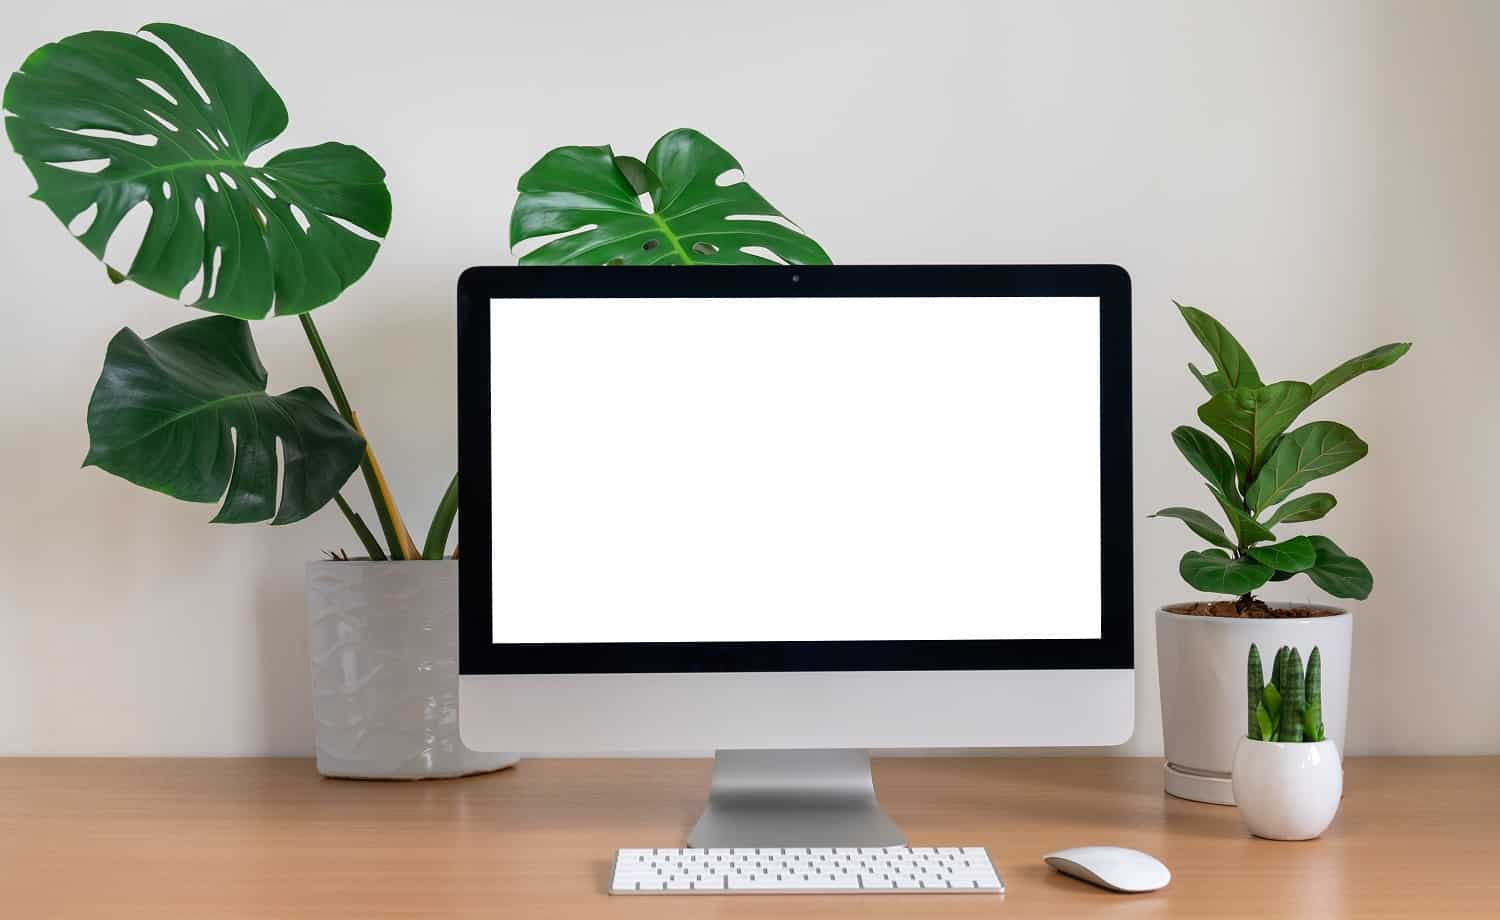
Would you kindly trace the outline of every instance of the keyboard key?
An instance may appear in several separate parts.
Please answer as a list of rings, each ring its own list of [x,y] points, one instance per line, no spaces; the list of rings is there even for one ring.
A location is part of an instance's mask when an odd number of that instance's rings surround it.
[[[777,880],[771,877],[761,876],[746,876],[737,878],[732,877],[728,879],[727,890],[734,891],[770,891],[783,890]]]

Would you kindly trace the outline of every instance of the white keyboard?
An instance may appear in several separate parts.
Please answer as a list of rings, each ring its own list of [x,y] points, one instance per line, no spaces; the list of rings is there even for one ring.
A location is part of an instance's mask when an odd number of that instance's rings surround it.
[[[710,849],[619,849],[616,857],[609,889],[611,894],[856,893],[1001,893],[1005,889],[983,847],[849,847],[845,848],[761,847]]]

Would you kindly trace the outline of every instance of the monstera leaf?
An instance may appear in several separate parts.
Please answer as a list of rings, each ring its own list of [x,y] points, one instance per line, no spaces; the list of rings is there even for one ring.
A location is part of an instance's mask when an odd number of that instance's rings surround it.
[[[381,166],[357,147],[331,143],[285,151],[254,167],[247,158],[287,128],[287,109],[248,57],[224,41],[176,25],[152,24],[141,29],[173,50],[190,74],[156,44],[140,35],[103,31],[78,34],[35,50],[12,76],[4,91],[7,136],[37,181],[36,196],[66,225],[93,208],[93,218],[77,237],[98,259],[128,211],[143,203],[150,208],[150,222],[128,268],[106,266],[113,280],[128,280],[174,298],[201,272],[204,285],[194,307],[242,318],[304,313],[333,299],[367,271],[390,224],[391,205]]]
[[[191,502],[225,501],[214,522],[240,523],[267,520],[279,525],[303,519],[329,501],[359,465],[365,442],[316,388],[302,387],[274,397],[266,392],[267,374],[258,357],[246,322],[226,317],[207,317],[178,325],[143,340],[127,327],[109,343],[104,366],[88,407],[89,451],[84,465],[97,466],[134,483]],[[284,460],[278,506],[278,440]]]
[[[734,157],[698,131],[680,129],[660,137],[644,161],[615,155],[610,147],[560,147],[549,152],[520,178],[510,231],[511,247],[535,237],[568,234],[544,244],[520,258],[521,265],[778,264],[827,264],[830,260],[821,247],[806,235],[770,218],[786,218],[742,179],[721,185],[720,178],[742,168]],[[640,196],[650,194],[651,210],[641,205]]]

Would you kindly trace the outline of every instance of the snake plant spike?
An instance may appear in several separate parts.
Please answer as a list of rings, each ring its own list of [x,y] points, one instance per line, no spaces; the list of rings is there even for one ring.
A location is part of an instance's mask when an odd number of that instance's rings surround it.
[[[1309,655],[1305,681],[1305,708],[1303,720],[1304,724],[1303,740],[1312,742],[1325,740],[1325,731],[1321,717],[1321,657],[1319,648],[1315,646]]]
[[[1260,725],[1257,716],[1257,709],[1261,704],[1264,689],[1263,670],[1258,648],[1253,642],[1249,649],[1247,682],[1248,700],[1248,727],[1247,736],[1252,740],[1268,740],[1261,737]]]
[[[1304,679],[1301,657],[1297,649],[1291,648],[1283,661],[1282,679],[1278,684],[1278,690],[1281,695],[1281,713],[1277,740],[1283,742],[1301,742],[1303,733]]]

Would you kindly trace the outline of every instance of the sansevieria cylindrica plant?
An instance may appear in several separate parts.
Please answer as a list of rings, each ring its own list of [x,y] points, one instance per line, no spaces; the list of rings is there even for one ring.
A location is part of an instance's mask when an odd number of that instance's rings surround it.
[[[1315,645],[1308,656],[1305,674],[1298,649],[1284,646],[1277,651],[1269,681],[1263,682],[1262,663],[1257,646],[1250,644],[1247,677],[1249,716],[1245,735],[1236,746],[1232,772],[1233,802],[1250,831],[1260,837],[1284,840],[1304,840],[1318,836],[1328,827],[1338,810],[1343,787],[1342,757],[1337,745],[1326,737],[1322,717],[1322,655]]]
[[[1248,713],[1247,736],[1250,740],[1286,742],[1319,742],[1326,739],[1322,715],[1321,676],[1321,653],[1316,645],[1308,656],[1305,674],[1299,651],[1286,645],[1277,650],[1269,682],[1264,680],[1261,657],[1257,646],[1251,643],[1247,668]]]

